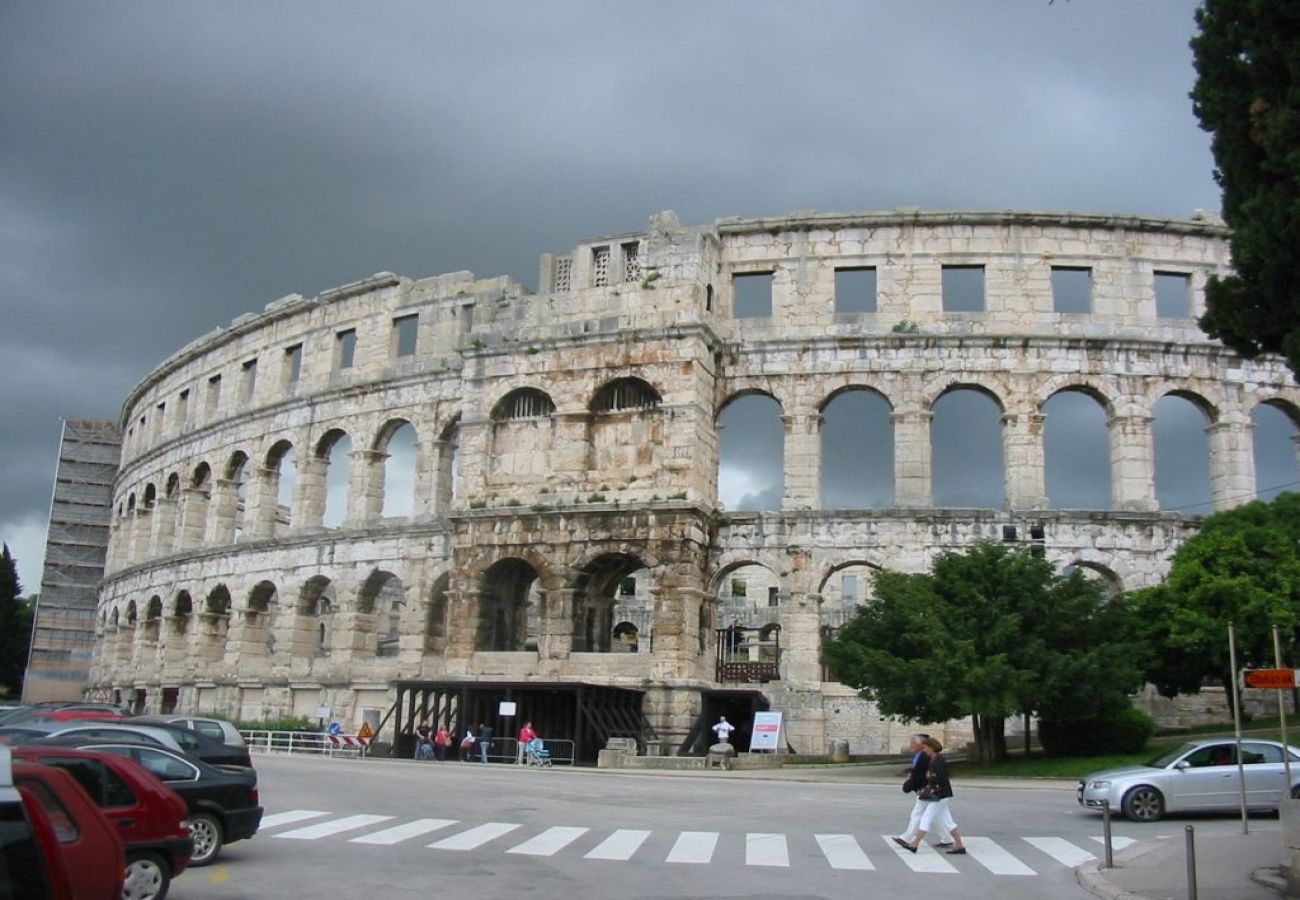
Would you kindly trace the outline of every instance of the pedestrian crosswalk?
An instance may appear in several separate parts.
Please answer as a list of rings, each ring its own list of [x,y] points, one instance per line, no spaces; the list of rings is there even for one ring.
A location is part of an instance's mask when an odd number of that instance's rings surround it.
[[[607,832],[583,826],[559,825],[542,827],[513,822],[465,822],[455,819],[423,818],[401,821],[389,814],[338,814],[323,810],[295,809],[265,814],[260,831],[274,838],[301,841],[336,839],[359,845],[390,846],[411,842],[435,851],[465,852],[482,850],[526,857],[554,857],[568,852],[587,860],[611,862],[650,862],[674,865],[709,865],[724,857],[749,866],[782,870],[810,863],[842,871],[869,872],[898,864],[917,874],[953,875],[979,872],[997,876],[1036,876],[1058,867],[1073,867],[1098,857],[1104,839],[1033,835],[996,839],[985,836],[965,836],[966,856],[951,856],[924,844],[914,854],[896,844],[892,835],[871,836],[846,833],[791,834],[776,832],[669,831],[658,836],[651,829],[618,829]],[[1134,843],[1130,837],[1114,837],[1112,846],[1118,851]]]

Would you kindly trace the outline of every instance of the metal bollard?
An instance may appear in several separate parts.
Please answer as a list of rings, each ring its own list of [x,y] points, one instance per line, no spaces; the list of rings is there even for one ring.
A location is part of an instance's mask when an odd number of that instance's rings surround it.
[[[1185,825],[1187,870],[1187,882],[1188,900],[1197,900],[1196,866],[1195,862],[1194,829],[1192,825]]]
[[[1109,801],[1103,801],[1102,808],[1103,832],[1104,854],[1104,868],[1114,868],[1113,857],[1112,832],[1111,823],[1111,813]]]

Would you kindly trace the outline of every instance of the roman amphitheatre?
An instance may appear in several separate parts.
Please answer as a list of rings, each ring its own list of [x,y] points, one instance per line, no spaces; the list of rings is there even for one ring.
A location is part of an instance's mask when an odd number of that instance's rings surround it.
[[[1300,396],[1279,359],[1243,360],[1197,329],[1206,277],[1230,267],[1224,224],[1209,213],[1183,220],[1030,212],[898,211],[849,214],[810,213],[683,226],[671,211],[652,216],[647,230],[586,240],[567,253],[542,255],[536,293],[512,279],[456,272],[414,280],[385,272],[311,297],[289,295],[198,339],[160,363],[124,399],[107,560],[95,612],[91,686],[141,711],[197,710],[251,719],[329,710],[350,728],[370,716],[390,739],[424,716],[459,727],[491,719],[508,699],[546,735],[574,739],[578,758],[590,760],[609,737],[634,737],[643,752],[669,754],[697,748],[719,713],[744,721],[756,709],[782,710],[789,746],[813,754],[842,739],[860,754],[895,749],[901,732],[821,665],[820,643],[869,599],[873,570],[925,571],[936,554],[988,539],[1022,542],[1121,591],[1157,582],[1203,514],[1255,498],[1260,435],[1295,434]],[[1196,421],[1180,443],[1202,460],[1204,508],[1162,508],[1156,423],[1171,410]],[[736,435],[769,433],[781,473],[773,490],[737,501],[725,486],[754,448]],[[1095,450],[1096,490],[1081,502],[1052,436],[1068,413]],[[955,432],[974,458],[995,459],[999,472],[972,503],[961,461],[938,464],[937,435]]]

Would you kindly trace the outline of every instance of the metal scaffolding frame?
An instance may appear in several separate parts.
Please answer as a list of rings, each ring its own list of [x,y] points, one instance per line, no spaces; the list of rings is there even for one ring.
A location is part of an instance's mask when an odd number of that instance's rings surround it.
[[[89,673],[95,636],[95,616],[98,584],[103,578],[111,522],[112,488],[120,464],[121,434],[116,423],[102,420],[64,419],[49,518],[44,565],[23,692],[23,702],[81,698]]]

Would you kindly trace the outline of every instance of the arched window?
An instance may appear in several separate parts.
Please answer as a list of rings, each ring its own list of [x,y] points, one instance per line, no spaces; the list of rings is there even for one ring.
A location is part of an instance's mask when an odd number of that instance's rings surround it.
[[[890,405],[886,399],[872,390],[851,389],[836,394],[823,408],[823,423],[821,429],[821,508],[826,509],[879,508],[892,506],[894,496],[894,444]]]
[[[272,517],[271,532],[277,535],[282,534],[292,527],[293,499],[297,487],[298,475],[296,459],[296,451],[292,443],[286,440],[276,442],[267,453],[266,467],[270,481],[268,495],[274,498],[274,509],[266,513]]]
[[[243,536],[245,531],[249,473],[248,456],[240,450],[233,455],[227,467],[226,479],[233,484],[234,496],[232,500],[232,539],[238,542]]]
[[[450,583],[449,575],[445,572],[435,581],[430,593],[430,599],[427,613],[425,637],[425,649],[427,653],[440,654],[446,652],[448,640],[448,612],[449,608],[448,591]]]
[[[1001,408],[994,398],[981,389],[957,387],[943,394],[932,405],[931,439],[933,504],[940,507],[1002,508],[1005,504],[1005,494]]]
[[[377,449],[386,454],[383,465],[383,498],[381,512],[382,517],[410,517],[415,511],[417,435],[413,426],[404,420],[399,420],[389,424],[381,433],[381,441]]]
[[[352,445],[350,437],[344,431],[334,430],[327,433],[318,444],[317,456],[325,462],[325,502],[321,524],[327,528],[336,528],[347,518],[348,488],[350,476],[350,456]]]
[[[475,649],[490,651],[519,651],[536,648],[536,636],[529,627],[530,618],[536,620],[538,616],[529,614],[541,605],[537,587],[539,573],[527,562],[516,557],[495,562],[483,576],[475,638]]]
[[[1096,398],[1079,389],[1066,389],[1052,395],[1043,406],[1044,424],[1045,484],[1050,506],[1057,509],[1108,509],[1111,504],[1110,440],[1106,410]]]
[[[1202,404],[1182,395],[1168,394],[1158,400],[1153,408],[1153,432],[1156,496],[1161,509],[1196,515],[1210,512],[1210,462],[1208,438],[1205,429],[1209,418]]]
[[[1300,469],[1297,464],[1297,414],[1294,408],[1271,402],[1258,405],[1251,412],[1257,498],[1271,500],[1284,491],[1300,492]]]
[[[753,510],[777,510],[781,508],[784,489],[784,429],[781,404],[768,395],[751,394],[733,399],[726,404],[718,417],[719,445],[718,500],[727,509],[736,511]]]
[[[492,419],[496,421],[544,417],[552,415],[556,408],[550,396],[537,388],[519,388],[508,393],[496,404],[492,412]]]
[[[368,630],[374,634],[373,650],[378,656],[395,656],[399,649],[400,631],[400,611],[405,603],[405,588],[400,578],[391,572],[376,570],[368,576],[359,593],[358,600],[358,612],[368,620],[357,624],[358,630]]]
[[[661,404],[662,399],[658,391],[648,383],[638,378],[627,377],[616,379],[606,384],[597,391],[591,405],[591,410],[596,413],[609,413],[627,411],[638,411],[656,408]]]

